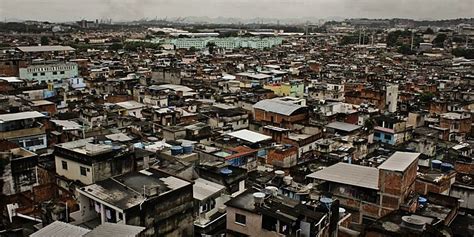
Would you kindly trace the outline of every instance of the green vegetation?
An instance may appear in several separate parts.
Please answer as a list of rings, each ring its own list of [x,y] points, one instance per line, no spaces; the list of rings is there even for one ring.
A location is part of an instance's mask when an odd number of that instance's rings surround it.
[[[123,44],[119,43],[113,43],[110,47],[109,45],[109,49],[112,50],[116,51],[122,49],[123,49]]]
[[[427,28],[425,32],[423,33],[426,34],[434,34],[434,32],[431,28]]]
[[[40,40],[42,46],[43,45],[49,45],[50,40],[49,39],[47,36],[42,36]]]
[[[431,101],[435,96],[434,94],[430,92],[426,92],[426,93],[421,94],[420,99],[420,101],[426,103]]]
[[[214,54],[217,46],[216,45],[214,42],[211,42],[207,43],[207,45],[208,49],[209,47],[209,52],[210,54]]]
[[[399,46],[397,50],[397,52],[405,55],[411,55],[415,54],[415,51],[411,50],[411,47],[408,45],[404,44],[400,46]]]
[[[158,44],[147,42],[126,42],[123,46],[124,49],[130,51],[136,51],[139,49],[151,48],[152,49],[160,49],[161,46]]]
[[[457,49],[453,49],[452,54],[457,57],[463,57],[467,59],[474,59],[474,49],[472,48],[455,48]]]
[[[444,46],[444,42],[446,41],[447,37],[447,35],[445,34],[438,34],[434,40],[433,39],[433,43],[434,47],[443,48]]]
[[[351,34],[353,35],[342,36],[344,37],[340,40],[339,44],[342,45],[358,44],[359,42],[359,34]],[[360,41],[362,45],[362,41],[365,44],[369,44],[369,39],[368,35],[365,35],[363,38],[361,34],[361,38]]]

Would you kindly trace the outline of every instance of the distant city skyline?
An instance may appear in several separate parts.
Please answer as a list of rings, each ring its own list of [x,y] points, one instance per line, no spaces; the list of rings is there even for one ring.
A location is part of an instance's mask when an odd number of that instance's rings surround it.
[[[146,18],[151,19],[156,18],[160,19],[174,17],[209,17],[214,18],[218,17],[252,19],[259,18],[312,18],[316,19],[339,18],[400,18],[423,19],[445,19],[474,17],[474,0],[400,0],[396,1],[390,0],[84,0],[80,1],[62,0],[0,0],[0,17],[8,19],[35,20],[61,22],[85,19],[106,19],[110,18],[116,21],[128,21]]]

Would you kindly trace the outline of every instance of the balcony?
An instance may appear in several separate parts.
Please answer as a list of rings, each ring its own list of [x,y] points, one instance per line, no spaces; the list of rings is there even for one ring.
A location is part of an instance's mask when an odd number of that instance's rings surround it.
[[[43,126],[39,127],[36,127],[21,129],[9,131],[6,131],[0,132],[0,139],[10,139],[22,137],[32,136],[44,134],[46,133],[45,127]]]

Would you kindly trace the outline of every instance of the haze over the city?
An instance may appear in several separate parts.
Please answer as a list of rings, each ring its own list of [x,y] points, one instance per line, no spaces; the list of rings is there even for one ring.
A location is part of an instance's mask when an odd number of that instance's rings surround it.
[[[207,17],[262,18],[298,18],[303,17],[322,18],[358,18],[362,17],[373,18],[402,18],[425,19],[440,19],[470,17],[474,17],[474,1],[470,0],[349,0],[99,0],[84,0],[80,1],[64,0],[0,0],[0,15],[4,20],[15,19],[29,20],[68,21],[80,19],[111,18],[115,20],[133,20],[147,18],[184,17],[188,16]]]

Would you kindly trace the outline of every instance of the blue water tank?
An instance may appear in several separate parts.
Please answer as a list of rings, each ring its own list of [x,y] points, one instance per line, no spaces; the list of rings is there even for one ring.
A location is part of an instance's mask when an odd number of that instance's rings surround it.
[[[424,205],[422,206],[426,205],[427,201],[428,201],[427,198],[421,197],[419,197],[418,200],[419,205]]]
[[[178,155],[182,154],[183,152],[183,148],[180,146],[174,146],[172,147],[171,148],[171,155],[175,156]]]
[[[225,175],[229,175],[232,174],[232,170],[228,169],[229,168],[224,168],[220,170],[220,173]]]
[[[181,146],[183,147],[183,150],[184,154],[189,154],[193,152],[193,145],[191,144],[187,144],[189,145],[185,145]]]
[[[434,169],[440,169],[441,167],[442,161],[438,160],[432,160],[431,162],[433,170]]]
[[[454,168],[454,166],[452,164],[448,163],[442,163],[441,166],[441,171],[444,172],[448,172]]]

